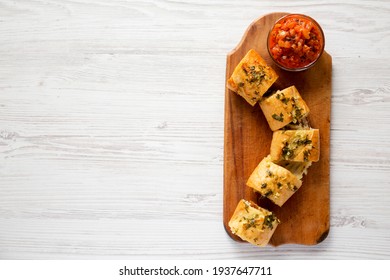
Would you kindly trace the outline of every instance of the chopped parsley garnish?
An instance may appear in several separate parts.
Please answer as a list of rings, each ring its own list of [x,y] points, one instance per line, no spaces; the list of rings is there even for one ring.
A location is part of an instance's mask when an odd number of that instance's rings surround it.
[[[287,142],[284,147],[282,149],[282,157],[285,159],[289,159],[294,157],[294,150],[293,150],[289,148]]]
[[[245,229],[247,230],[252,227],[255,227],[259,224],[256,224],[256,221],[253,217],[252,219],[248,219],[246,224],[244,224]]]
[[[256,228],[259,224],[257,224],[257,223],[259,216],[257,213],[254,217],[250,218],[248,218],[244,217],[244,218],[247,222],[244,225],[245,230],[247,230],[252,227]]]
[[[284,113],[280,113],[280,115],[278,115],[274,113],[272,116],[272,118],[278,121],[283,122],[284,121],[283,114]]]
[[[267,177],[272,177],[273,175],[273,174],[268,168],[266,171]]]
[[[303,152],[304,156],[304,161],[308,161],[310,153],[310,151],[306,150]]]
[[[268,190],[264,195],[266,197],[267,197],[273,194],[273,191],[272,190]]]
[[[308,136],[307,134],[305,139],[302,139],[302,138],[295,140],[297,141],[295,141],[297,145],[301,145],[305,146],[312,143],[312,142],[309,138],[308,140]]]
[[[290,98],[284,96],[286,95],[282,92],[281,91],[281,95],[279,94],[277,94],[276,98],[282,102],[286,105],[287,105],[287,104],[290,100]],[[282,99],[281,97],[282,95]]]
[[[248,69],[245,67],[243,67],[243,69],[245,73],[248,77],[246,80],[247,81],[252,84],[253,83],[257,83],[255,84],[260,85],[264,78],[265,78],[266,74],[264,71],[263,67],[259,65],[258,68],[258,70],[256,70],[256,67],[252,65],[252,66],[249,67],[249,72]]]
[[[306,146],[312,143],[312,140],[309,139],[307,134],[305,138],[303,135],[296,135],[290,142],[286,142],[284,143],[284,147],[282,149],[282,157],[287,160],[292,158],[296,155],[295,154],[296,149],[300,146]],[[304,160],[307,161],[310,154],[310,152],[305,150],[304,155]]]
[[[293,123],[297,123],[302,117],[302,113],[303,109],[299,107],[296,103],[296,99],[294,98],[292,99],[293,103],[292,102],[293,110],[292,114],[293,118]]]
[[[249,212],[248,208],[249,210],[249,205],[247,203],[243,203],[245,204],[244,208],[245,206],[245,210],[248,214]]]
[[[290,98],[283,97],[281,100],[285,105],[287,105],[290,99]]]
[[[263,230],[266,227],[272,230],[273,229],[273,225],[274,221],[278,220],[277,219],[273,213],[271,214],[266,216],[264,220],[263,226]]]

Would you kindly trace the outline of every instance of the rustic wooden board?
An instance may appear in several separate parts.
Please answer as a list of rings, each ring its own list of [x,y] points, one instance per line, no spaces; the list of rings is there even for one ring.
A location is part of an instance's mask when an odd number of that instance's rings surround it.
[[[332,69],[332,60],[330,55],[324,52],[317,64],[307,71],[295,73],[282,70],[272,63],[266,48],[266,40],[269,30],[277,19],[287,13],[273,13],[264,16],[253,22],[246,31],[240,43],[227,57],[226,80],[230,77],[235,67],[243,57],[249,49],[255,49],[279,75],[279,79],[272,87],[282,89],[292,85],[296,86],[311,110],[309,120],[312,127],[320,129],[321,141],[320,145],[321,153],[319,162],[313,164],[304,178],[302,187],[281,207],[276,206],[266,199],[262,198],[245,184],[249,176],[260,161],[269,154],[272,133],[258,105],[252,107],[242,98],[226,88],[225,95],[224,168],[224,215],[223,220],[226,231],[234,240],[241,240],[230,232],[228,222],[238,202],[242,198],[256,202],[261,206],[273,211],[281,221],[270,242],[274,246],[289,243],[311,245],[318,244],[326,238],[329,232],[330,194],[329,176],[330,144],[331,75]]]

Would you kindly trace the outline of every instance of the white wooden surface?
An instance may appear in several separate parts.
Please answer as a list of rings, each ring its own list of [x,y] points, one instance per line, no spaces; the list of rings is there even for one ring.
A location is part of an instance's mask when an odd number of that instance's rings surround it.
[[[390,1],[290,1],[265,1],[151,0],[145,1],[111,0],[0,0],[0,259],[83,259],[87,258],[156,259],[245,259],[386,259],[390,258],[390,18]],[[331,138],[331,231],[327,239],[317,247],[290,245],[261,249],[232,241],[225,233],[222,224],[223,117],[226,54],[236,46],[248,25],[261,15],[276,11],[297,12],[311,15],[319,21],[326,33],[326,49],[333,57],[333,88]]]

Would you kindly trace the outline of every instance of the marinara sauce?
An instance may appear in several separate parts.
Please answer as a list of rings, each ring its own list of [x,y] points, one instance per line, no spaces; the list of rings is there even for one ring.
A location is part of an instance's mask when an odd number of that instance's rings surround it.
[[[324,47],[324,37],[322,29],[315,20],[307,16],[298,14],[290,14],[280,19],[271,30],[268,37],[268,49],[271,56],[276,63],[282,68],[289,70],[293,70],[297,71],[306,69],[313,64],[322,54]]]

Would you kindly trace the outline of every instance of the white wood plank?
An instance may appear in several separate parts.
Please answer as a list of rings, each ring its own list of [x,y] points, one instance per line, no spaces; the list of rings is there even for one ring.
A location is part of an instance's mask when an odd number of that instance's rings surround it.
[[[390,255],[390,148],[388,144],[390,136],[390,69],[389,1],[384,1],[263,1],[202,1],[189,0],[175,1],[87,0],[67,1],[53,0],[19,1],[1,0],[0,5],[0,163],[0,259],[85,259],[89,258],[150,259],[156,258],[207,259],[388,259]],[[236,46],[248,25],[259,16],[274,11],[307,13],[317,19],[324,28],[326,36],[326,49],[333,57],[333,90],[331,130],[331,230],[327,239],[319,245],[310,247],[291,245],[261,249],[232,241],[222,227],[222,195],[224,87],[226,54]]]

